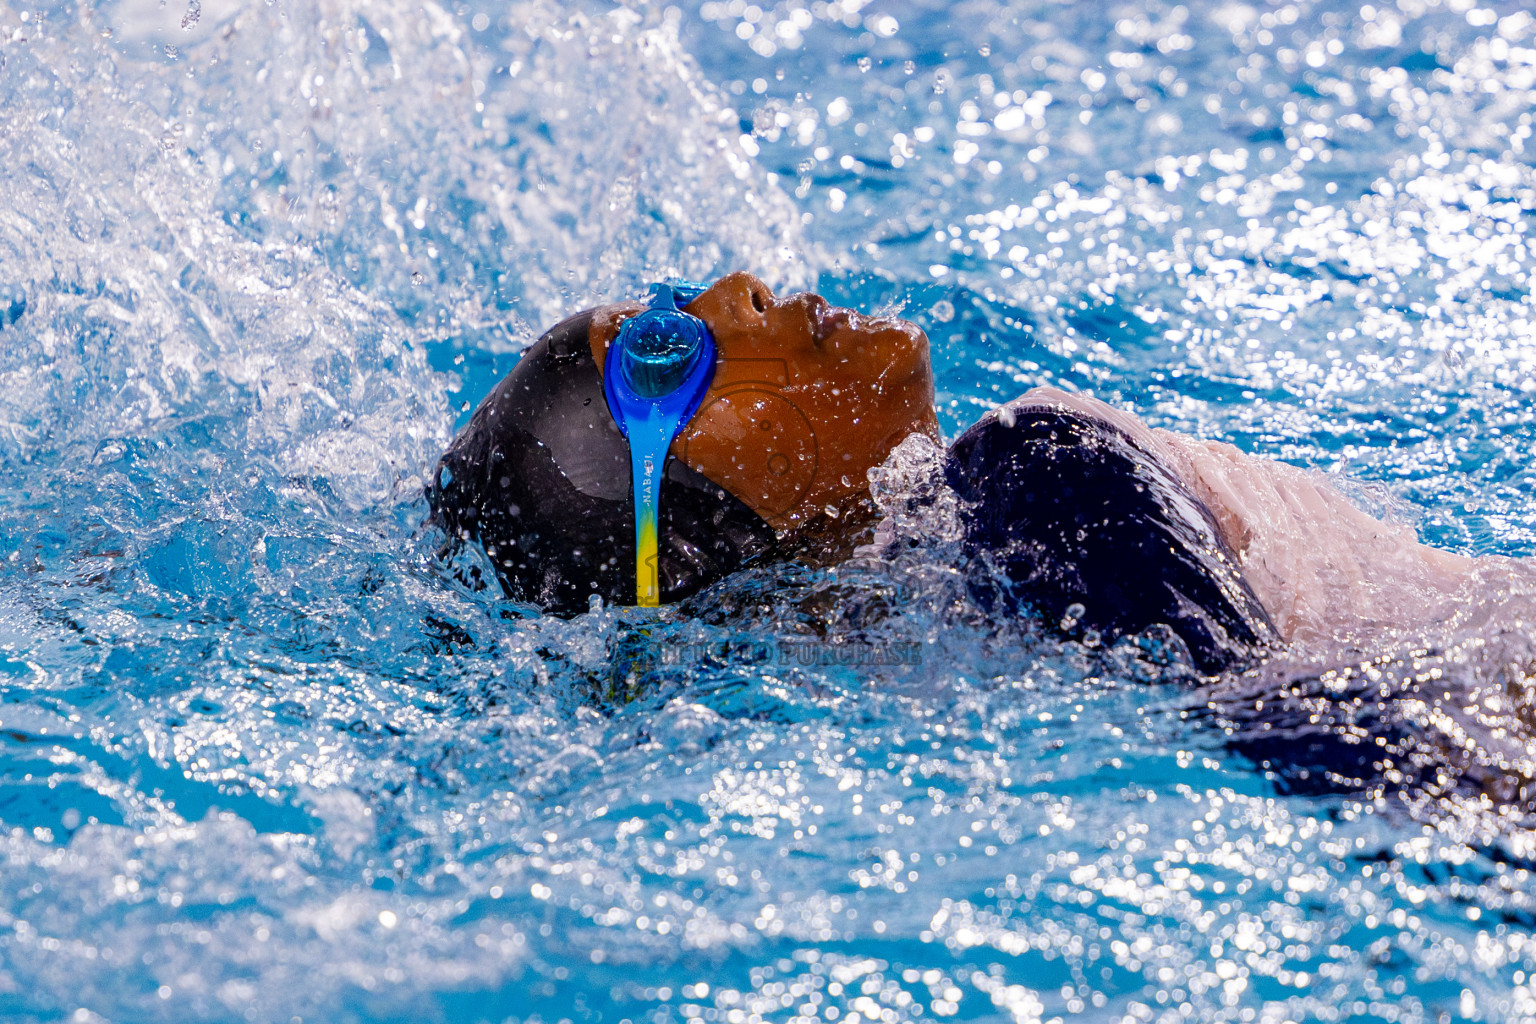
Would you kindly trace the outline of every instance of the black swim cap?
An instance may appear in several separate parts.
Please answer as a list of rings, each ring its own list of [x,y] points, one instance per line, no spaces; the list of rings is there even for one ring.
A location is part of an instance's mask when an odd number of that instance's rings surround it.
[[[632,604],[635,590],[635,518],[628,446],[610,414],[588,336],[592,315],[589,311],[565,320],[541,337],[487,397],[441,459],[428,492],[435,520],[453,544],[477,540],[484,548],[509,598],[568,615],[586,610],[593,594],[612,604]],[[745,561],[771,549],[776,535],[766,522],[740,500],[674,458],[668,458],[659,525],[659,569],[662,601],[677,601],[732,572]]]

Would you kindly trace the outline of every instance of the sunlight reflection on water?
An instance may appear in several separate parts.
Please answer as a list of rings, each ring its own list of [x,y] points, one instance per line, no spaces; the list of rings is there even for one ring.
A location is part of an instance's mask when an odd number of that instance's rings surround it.
[[[1177,665],[1045,639],[1029,623],[991,624],[958,599],[953,567],[936,554],[838,570],[756,569],[659,618],[612,608],[563,622],[457,587],[434,564],[419,491],[451,431],[543,325],[669,272],[704,278],[738,267],[857,306],[904,312],[931,334],[946,431],[1037,383],[1091,391],[1150,420],[1336,474],[1356,500],[1464,553],[1532,555],[1533,336],[1530,298],[1536,21],[1511,3],[1138,4],[690,3],[678,5],[123,2],[27,9],[0,2],[0,565],[0,1011],[14,1020],[725,1020],[1506,1021],[1536,1018],[1530,835],[1508,793],[1367,784],[1342,792],[1302,792],[1295,777],[1254,767]],[[1444,642],[1447,668],[1490,638],[1476,631]],[[1504,676],[1517,717],[1529,682],[1517,666]]]

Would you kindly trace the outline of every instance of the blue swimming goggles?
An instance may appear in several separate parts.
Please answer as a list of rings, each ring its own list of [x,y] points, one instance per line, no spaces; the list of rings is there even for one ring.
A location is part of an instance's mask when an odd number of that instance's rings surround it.
[[[630,448],[636,528],[636,604],[652,608],[660,603],[658,556],[659,490],[669,445],[696,412],[714,376],[716,357],[715,341],[704,321],[681,310],[706,290],[707,285],[680,281],[652,284],[650,307],[623,322],[606,355],[603,376],[605,396],[609,410]]]

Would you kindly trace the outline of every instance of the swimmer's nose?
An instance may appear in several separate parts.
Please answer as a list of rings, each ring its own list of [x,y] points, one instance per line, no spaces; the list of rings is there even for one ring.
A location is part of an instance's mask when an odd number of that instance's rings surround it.
[[[766,314],[777,303],[772,291],[760,278],[749,273],[739,271],[725,275],[694,302],[710,307],[712,312],[723,313],[742,326],[761,327],[766,324]]]

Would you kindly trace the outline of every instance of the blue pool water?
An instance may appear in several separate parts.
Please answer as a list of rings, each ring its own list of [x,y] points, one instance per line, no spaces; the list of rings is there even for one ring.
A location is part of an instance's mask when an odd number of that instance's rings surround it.
[[[1315,793],[1244,755],[1179,668],[1095,652],[973,614],[942,547],[832,571],[760,568],[659,619],[621,608],[560,621],[461,587],[434,563],[420,495],[425,475],[457,425],[544,324],[668,273],[705,278],[737,267],[862,308],[902,311],[930,333],[946,432],[1037,383],[1088,391],[1166,425],[1327,472],[1364,504],[1463,554],[1536,555],[1536,315],[1531,296],[1536,216],[1536,21],[1512,2],[905,2],[633,3],[159,0],[22,5],[0,1],[0,1018],[18,1021],[1234,1021],[1536,1021],[1536,855],[1521,799],[1381,784]]]

